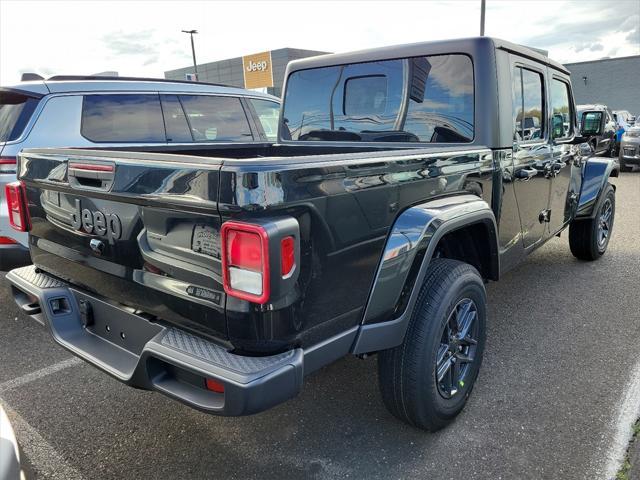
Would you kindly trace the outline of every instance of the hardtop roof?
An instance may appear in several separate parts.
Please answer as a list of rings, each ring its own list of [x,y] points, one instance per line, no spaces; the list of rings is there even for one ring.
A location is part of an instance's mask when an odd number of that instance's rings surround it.
[[[467,38],[422,42],[368,49],[352,52],[322,55],[291,61],[288,67],[289,72],[314,68],[353,63],[358,63],[388,59],[403,58],[428,54],[467,53],[473,51],[477,51],[479,47],[488,45],[495,49],[501,49],[515,53],[539,62],[566,74],[571,74],[563,65],[527,47],[496,38],[488,37],[471,37]]]

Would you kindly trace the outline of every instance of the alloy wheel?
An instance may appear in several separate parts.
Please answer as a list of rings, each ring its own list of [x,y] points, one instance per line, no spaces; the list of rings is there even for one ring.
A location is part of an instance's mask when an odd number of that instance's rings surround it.
[[[443,398],[448,399],[456,395],[465,384],[465,381],[475,359],[477,344],[477,323],[478,312],[475,304],[470,298],[464,298],[458,302],[449,315],[447,321],[444,325],[439,347],[436,356],[436,363],[435,374],[438,391]]]

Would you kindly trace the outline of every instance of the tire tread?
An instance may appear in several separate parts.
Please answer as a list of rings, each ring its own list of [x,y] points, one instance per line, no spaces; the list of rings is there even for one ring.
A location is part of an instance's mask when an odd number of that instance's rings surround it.
[[[388,410],[399,419],[411,425],[431,431],[437,430],[448,424],[455,415],[445,418],[433,415],[420,415],[421,408],[419,404],[422,400],[420,393],[421,357],[418,353],[420,346],[428,340],[428,331],[435,313],[454,281],[462,275],[472,274],[482,283],[480,275],[473,266],[457,260],[438,258],[432,260],[419,292],[407,329],[404,342],[399,346],[379,353],[379,383],[383,401]]]

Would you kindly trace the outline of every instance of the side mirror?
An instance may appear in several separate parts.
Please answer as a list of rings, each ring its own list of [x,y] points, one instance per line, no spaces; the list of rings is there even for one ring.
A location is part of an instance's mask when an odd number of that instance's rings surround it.
[[[599,111],[584,111],[582,115],[580,124],[581,126],[580,132],[581,136],[594,136],[602,134],[603,126],[603,112]]]

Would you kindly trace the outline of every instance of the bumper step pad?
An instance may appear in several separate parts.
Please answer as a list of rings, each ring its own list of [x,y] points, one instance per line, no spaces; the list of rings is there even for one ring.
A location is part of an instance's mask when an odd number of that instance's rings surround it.
[[[293,350],[276,355],[263,357],[253,357],[237,355],[229,352],[222,347],[205,339],[175,328],[169,328],[163,337],[161,344],[181,351],[210,363],[236,372],[242,374],[254,374],[271,368],[293,358],[295,354]]]
[[[18,268],[11,271],[11,274],[17,276],[32,285],[39,288],[43,289],[65,287],[65,283],[47,274],[38,270],[33,264],[25,267]]]

